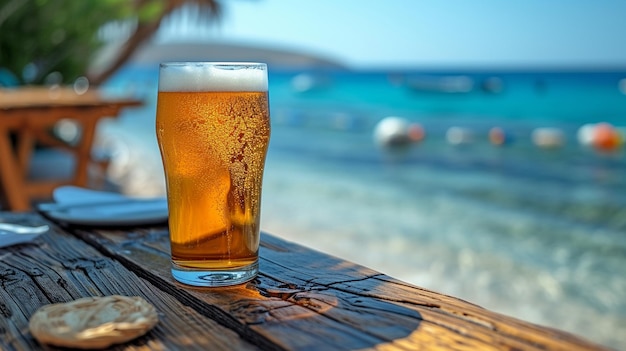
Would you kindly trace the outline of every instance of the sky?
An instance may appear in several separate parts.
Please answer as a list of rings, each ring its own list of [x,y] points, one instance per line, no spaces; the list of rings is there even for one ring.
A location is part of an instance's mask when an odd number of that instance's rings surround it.
[[[157,38],[158,42],[187,41],[202,41],[250,45],[298,51],[334,60],[354,68],[409,67],[535,67],[539,66],[602,67],[626,67],[626,0],[366,0],[222,0],[224,12],[220,21],[214,25],[200,27],[196,24],[190,24],[186,13],[164,24]]]

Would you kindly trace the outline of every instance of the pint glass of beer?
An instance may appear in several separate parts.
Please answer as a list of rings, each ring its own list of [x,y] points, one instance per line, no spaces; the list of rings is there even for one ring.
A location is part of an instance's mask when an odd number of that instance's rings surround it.
[[[169,212],[169,224],[173,277],[181,283],[196,286],[224,286],[242,283],[254,278],[258,272],[259,227],[262,180],[270,133],[267,68],[263,63],[240,63],[183,62],[160,64],[156,123],[156,130],[166,178]]]

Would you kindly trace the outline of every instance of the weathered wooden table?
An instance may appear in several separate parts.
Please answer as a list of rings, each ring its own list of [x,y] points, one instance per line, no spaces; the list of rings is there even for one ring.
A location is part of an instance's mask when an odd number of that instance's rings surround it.
[[[113,349],[120,350],[352,350],[360,349],[403,350],[599,350],[603,348],[568,333],[531,324],[495,313],[470,303],[411,285],[361,266],[280,239],[264,233],[261,244],[260,277],[247,284],[230,288],[203,289],[186,287],[175,282],[170,275],[168,234],[167,227],[108,229],[59,227],[35,213],[18,213],[0,212],[0,221],[34,225],[49,224],[53,229],[32,242],[0,249],[0,350],[34,350],[51,348],[37,343],[28,330],[29,317],[42,305],[69,301],[88,296],[120,295],[141,296],[157,308],[160,320],[156,327],[146,335]]]
[[[0,196],[4,195],[8,209],[14,211],[25,211],[31,209],[30,202],[32,198],[50,198],[53,189],[61,185],[71,184],[78,186],[86,186],[88,179],[88,167],[92,154],[92,148],[97,124],[102,118],[116,117],[123,108],[142,105],[141,101],[134,99],[117,99],[105,98],[96,90],[89,90],[79,95],[72,89],[65,88],[53,89],[38,87],[24,87],[26,88],[0,90]],[[36,142],[66,150],[75,157],[76,163],[73,179],[67,180],[54,179],[45,181],[31,182],[27,178],[29,164],[33,148]],[[76,144],[68,144],[60,142],[49,135],[49,130],[62,119],[70,119],[76,122],[82,130],[81,136]],[[11,141],[11,135],[16,136],[15,148]]]

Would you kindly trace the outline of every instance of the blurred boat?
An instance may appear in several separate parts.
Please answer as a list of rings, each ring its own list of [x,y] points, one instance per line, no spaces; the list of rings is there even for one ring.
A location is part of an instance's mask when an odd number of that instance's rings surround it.
[[[446,76],[426,75],[419,75],[406,78],[405,85],[410,89],[417,92],[442,93],[447,94],[462,94],[474,92],[480,92],[492,94],[497,94],[502,92],[504,83],[501,78],[494,76],[488,77],[482,80],[473,78],[465,75],[450,75]]]
[[[291,86],[294,91],[298,93],[305,93],[320,90],[327,89],[331,85],[331,81],[327,76],[322,74],[306,73],[301,73],[291,78]]]
[[[415,76],[407,78],[405,85],[410,89],[417,92],[430,92],[451,94],[468,93],[475,89],[475,84],[473,79],[464,75],[458,76]]]
[[[503,82],[501,78],[493,76],[494,77],[489,77],[482,81],[481,86],[482,91],[486,93],[497,94],[502,92],[503,90]]]

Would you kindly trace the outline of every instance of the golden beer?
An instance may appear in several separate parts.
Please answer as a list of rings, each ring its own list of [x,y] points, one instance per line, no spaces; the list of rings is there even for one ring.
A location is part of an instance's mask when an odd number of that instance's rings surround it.
[[[253,278],[258,270],[260,207],[263,172],[270,134],[269,112],[265,65],[262,65],[265,84],[246,84],[245,79],[259,80],[259,74],[250,76],[229,64],[229,68],[215,77],[210,74],[195,76],[189,86],[182,84],[167,84],[168,80],[178,79],[175,72],[163,74],[167,68],[174,71],[180,67],[161,67],[157,107],[156,129],[166,177],[169,212],[169,222],[173,275],[177,280],[190,285],[213,286],[236,284]],[[192,70],[181,70],[180,75],[185,76],[195,69],[202,70],[202,64],[193,63]],[[242,82],[230,83],[230,75]]]

